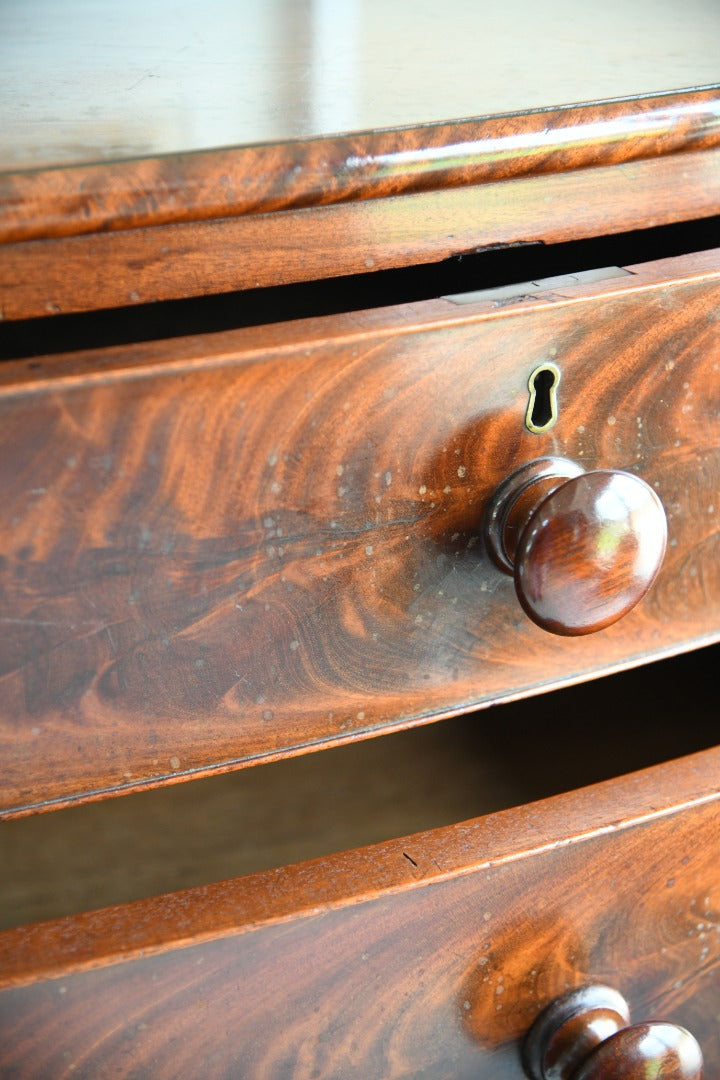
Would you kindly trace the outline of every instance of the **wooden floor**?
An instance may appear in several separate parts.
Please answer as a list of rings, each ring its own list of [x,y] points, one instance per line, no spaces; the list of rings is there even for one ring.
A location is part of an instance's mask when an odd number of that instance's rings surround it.
[[[215,778],[10,822],[0,825],[0,928],[16,925],[214,881],[467,819],[613,776],[716,744],[719,716],[716,681],[720,647],[715,647],[578,687],[349,746]]]

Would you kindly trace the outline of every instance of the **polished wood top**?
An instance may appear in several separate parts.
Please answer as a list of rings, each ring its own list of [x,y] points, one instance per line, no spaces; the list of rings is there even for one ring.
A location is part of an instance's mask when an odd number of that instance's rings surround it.
[[[714,0],[688,0],[682,5],[646,0],[611,0],[579,9],[573,0],[549,0],[541,5],[519,0],[492,5],[456,0],[437,5],[371,0],[296,0],[176,2],[57,0],[5,0],[0,19],[0,169],[11,170],[117,160],[457,119],[686,88],[719,81],[717,42],[720,37],[720,9]]]

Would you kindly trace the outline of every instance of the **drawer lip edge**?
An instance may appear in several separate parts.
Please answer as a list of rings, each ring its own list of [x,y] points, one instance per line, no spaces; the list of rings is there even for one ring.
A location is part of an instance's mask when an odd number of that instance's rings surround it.
[[[618,674],[712,646],[720,643],[720,629],[713,633],[678,641],[668,646],[634,654],[624,659],[595,668],[587,669],[540,684],[531,683],[496,696],[468,702],[458,707],[436,710],[429,714],[413,714],[388,723],[362,730],[354,729],[344,735],[334,735],[276,750],[270,750],[154,777],[143,782],[132,780],[124,784],[65,793],[54,798],[21,804],[0,806],[0,824],[39,814],[43,814],[113,798],[141,793],[176,784],[200,780],[247,768],[254,768],[292,758],[349,745],[363,739],[376,738],[475,712],[482,712],[495,706],[514,703]]]
[[[718,216],[717,178],[720,144],[708,147],[608,164],[597,163],[554,173],[543,172],[474,184],[439,187],[379,198],[349,200],[322,205],[95,232],[12,241],[0,246],[4,254],[0,285],[2,316],[8,322],[178,299],[321,280],[430,263],[496,248],[539,243],[556,243],[647,229]],[[85,270],[91,261],[97,268],[89,284]],[[263,258],[247,258],[252,250],[263,252]]]
[[[331,910],[365,903],[390,895],[493,869],[503,865],[643,825],[651,821],[682,813],[720,799],[720,747],[716,747],[586,787],[464,822],[235,879],[0,932],[0,990],[108,966],[245,933],[267,926],[320,916]]]
[[[164,338],[15,359],[9,356],[0,366],[0,398],[51,392],[60,386],[64,390],[82,386],[112,384],[126,380],[180,375],[200,370],[231,367],[263,360],[267,356],[291,355],[309,347],[331,350],[348,343],[403,338],[482,322],[528,316],[549,308],[556,309],[632,294],[653,293],[662,289],[701,284],[720,289],[720,247],[715,246],[685,254],[625,264],[626,276],[548,288],[507,301],[479,300],[459,306],[445,297],[258,325],[185,336]],[[37,371],[43,364],[48,371]]]
[[[0,203],[5,219],[0,230],[0,243],[198,221],[320,206],[484,183],[516,177],[560,173],[584,167],[635,161],[713,147],[719,144],[720,86],[710,85],[445,121],[339,134],[108,161],[0,170]],[[227,186],[227,176],[244,178],[244,183]],[[276,181],[268,189],[267,172],[273,171]]]

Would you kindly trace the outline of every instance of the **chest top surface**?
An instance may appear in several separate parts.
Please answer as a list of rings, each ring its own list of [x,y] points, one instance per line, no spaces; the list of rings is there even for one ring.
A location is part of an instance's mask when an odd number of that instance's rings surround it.
[[[584,5],[580,18],[575,0],[551,0],[541,5],[519,0],[490,5],[454,0],[439,4],[361,0],[269,0],[262,4],[208,0],[204,3],[128,0],[121,5],[89,0],[5,0],[0,16],[0,171],[120,160],[541,109],[566,104],[686,89],[717,82],[720,9],[714,0],[687,0],[682,5],[666,0],[609,0],[601,5]]]

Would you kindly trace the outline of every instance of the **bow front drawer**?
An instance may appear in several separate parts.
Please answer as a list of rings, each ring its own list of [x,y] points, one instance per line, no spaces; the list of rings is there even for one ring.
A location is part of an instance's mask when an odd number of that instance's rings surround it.
[[[226,881],[0,932],[0,1066],[5,1076],[90,1078],[103,1075],[174,1077],[194,1074],[199,1061],[207,1077],[286,1078],[446,1077],[450,1080],[525,1080],[520,1049],[542,1010],[570,989],[601,983],[625,998],[634,1024],[661,1023],[660,1035],[699,1041],[709,1078],[720,1068],[718,1032],[720,872],[718,778],[720,752],[714,749],[574,792],[425,832]],[[455,776],[446,770],[452,756],[433,743],[434,776],[413,756],[407,791],[425,786],[421,802],[433,809],[465,786],[479,807],[505,786],[513,800],[546,783],[565,755],[565,783],[579,779],[564,750],[574,737],[562,739],[562,693],[547,697],[544,721],[531,701],[502,708],[515,753],[504,764],[491,736],[463,746]],[[636,715],[626,676],[607,680],[594,693],[600,703],[618,695],[610,710],[626,727],[615,748],[616,768],[628,764],[633,741],[652,747],[671,729],[670,702],[686,657],[662,689],[661,666],[639,693],[655,705],[651,719]],[[365,828],[383,812],[392,818],[403,801],[392,776],[403,771],[402,740],[432,731],[457,739],[453,722],[380,740],[387,765],[365,775]],[[235,791],[244,815],[229,803],[214,822],[234,854],[267,839],[239,788]],[[587,705],[594,691],[587,687],[584,711],[572,714],[581,744],[592,730],[595,752],[577,758],[607,759],[613,724]],[[153,818],[157,832],[174,837],[161,862],[192,860],[194,825],[173,820],[172,804]],[[690,732],[706,709],[706,737],[713,739],[712,654],[708,654],[707,676],[692,687],[693,714],[674,726]],[[8,829],[24,829],[149,798],[166,801],[187,786],[7,824]],[[276,796],[274,820],[287,813],[309,831],[308,803],[323,802],[322,787],[292,801],[268,778],[268,797]],[[347,794],[325,799],[326,817],[340,832],[353,814],[352,785],[345,775]],[[96,815],[94,828],[111,848],[105,857],[112,878],[124,837]],[[220,780],[225,784],[298,764],[284,762]],[[543,737],[531,738],[517,711],[530,710]],[[304,759],[319,761],[364,750],[368,743]],[[213,804],[197,794],[196,815],[208,822]],[[664,1064],[671,1047],[645,1061],[648,1070]],[[632,1031],[620,1036],[623,1059],[632,1052]],[[137,856],[129,874],[147,873]],[[31,828],[25,839],[43,837],[43,829]],[[202,848],[201,861],[211,854],[212,841]],[[147,812],[140,832],[153,828]]]
[[[4,762],[2,811],[13,814],[228,769],[465,711],[695,646],[717,637],[720,620],[720,319],[720,252],[710,252],[621,269],[601,280],[558,280],[518,294],[457,303],[454,299],[4,364],[0,374],[2,594],[0,741]],[[590,578],[590,635],[564,640],[536,625],[523,611],[510,578],[491,557],[483,530],[493,492],[528,462],[558,457],[592,478],[602,469],[630,473],[661,509],[636,536],[637,513],[628,503],[625,541],[617,531],[617,494],[595,494],[591,557],[583,553],[575,503],[563,496],[565,540],[546,539],[533,574]],[[627,545],[636,564],[654,550],[647,595],[612,626],[594,613],[597,575],[611,602],[625,587]]]

